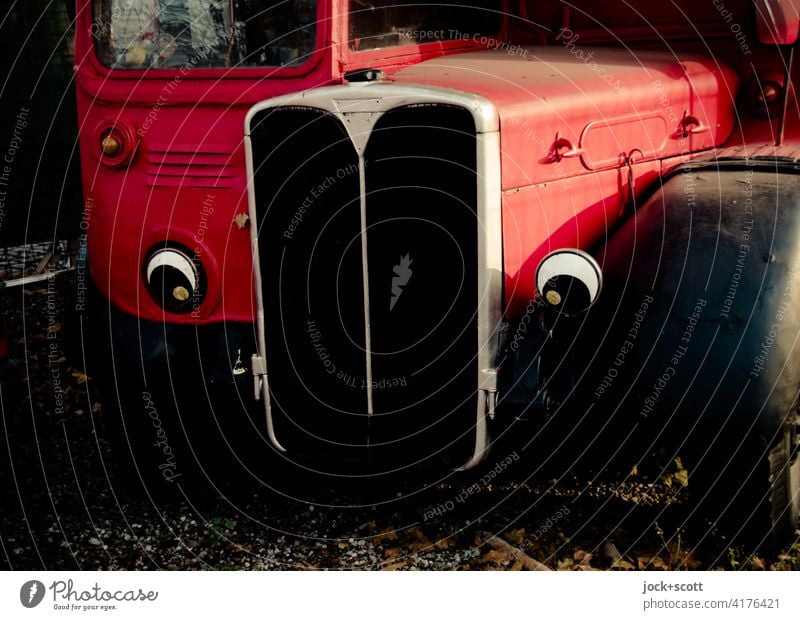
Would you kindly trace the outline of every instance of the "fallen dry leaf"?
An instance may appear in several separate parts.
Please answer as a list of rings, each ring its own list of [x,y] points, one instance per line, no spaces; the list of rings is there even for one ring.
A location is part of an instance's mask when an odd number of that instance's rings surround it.
[[[658,557],[654,557],[649,561],[648,567],[660,570],[669,570],[669,566],[667,564],[662,558]]]
[[[479,561],[483,564],[494,564],[500,567],[508,567],[513,561],[513,555],[506,550],[492,549],[482,556]]]
[[[381,571],[396,571],[405,567],[410,564],[410,560],[403,560],[398,562],[392,563],[381,567]]]
[[[477,546],[487,545],[493,549],[506,555],[506,556],[522,562],[525,569],[531,571],[548,571],[552,570],[548,566],[529,556],[522,550],[514,547],[504,540],[485,532],[479,532],[476,536],[475,542]]]
[[[387,530],[389,531],[382,532],[372,537],[372,542],[375,544],[379,544],[385,541],[395,541],[399,539],[397,532],[394,530]]]
[[[80,371],[74,370],[71,372],[71,376],[76,379],[77,384],[82,384],[86,382],[88,378],[88,376]]]
[[[517,546],[521,545],[524,541],[525,534],[525,530],[522,528],[518,529],[506,531],[503,537],[510,543]]]
[[[411,543],[407,546],[409,551],[416,553],[432,550],[433,546],[429,541],[417,541]]]
[[[428,539],[424,532],[419,528],[411,528],[405,532],[407,537],[413,540],[407,546],[410,551],[417,552],[430,549],[432,547],[432,543]]]
[[[383,554],[385,558],[390,559],[398,557],[403,555],[403,550],[399,548],[391,547],[393,548],[388,548],[384,550]]]
[[[574,553],[573,558],[576,563],[586,563],[591,562],[592,554],[583,550],[578,549]]]
[[[557,570],[561,571],[562,570],[572,570],[573,566],[574,566],[574,562],[572,558],[566,558],[563,560],[559,560],[557,563]]]
[[[244,213],[240,213],[235,216],[233,221],[239,230],[244,229],[247,225],[250,219],[248,214]]]

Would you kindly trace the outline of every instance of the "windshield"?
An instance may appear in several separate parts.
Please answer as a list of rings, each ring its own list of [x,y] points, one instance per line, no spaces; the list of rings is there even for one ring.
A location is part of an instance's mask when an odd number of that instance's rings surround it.
[[[395,46],[453,40],[472,41],[498,32],[500,27],[500,7],[497,0],[465,0],[450,4],[438,2],[429,4],[417,1],[403,0],[350,0],[350,48],[359,51]]]
[[[317,0],[285,0],[281,1],[259,0],[95,0],[94,20],[91,27],[98,57],[107,67],[129,69],[272,66],[276,67],[301,65],[312,52],[315,44],[317,9]]]

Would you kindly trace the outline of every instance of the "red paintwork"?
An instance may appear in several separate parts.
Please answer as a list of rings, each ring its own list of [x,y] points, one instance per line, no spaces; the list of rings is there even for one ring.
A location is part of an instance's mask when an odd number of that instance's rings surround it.
[[[619,153],[637,148],[657,159],[685,151],[694,151],[720,144],[733,128],[733,97],[738,81],[732,71],[698,59],[677,60],[661,53],[639,52],[633,64],[630,51],[599,48],[582,48],[605,73],[601,74],[586,63],[576,61],[569,48],[553,47],[525,48],[522,55],[510,55],[501,50],[476,52],[424,62],[394,73],[390,79],[398,82],[435,85],[478,94],[494,103],[500,115],[504,190],[588,173],[587,157],[554,161],[550,156],[556,133],[577,147],[587,126],[624,120],[626,124],[615,127],[612,136],[615,143],[596,159],[607,160],[609,151]],[[671,136],[677,131],[684,109],[713,130],[687,141]],[[654,117],[661,130],[655,136],[646,121]],[[618,160],[603,167],[619,166]],[[607,74],[613,86],[603,80]]]
[[[76,33],[77,90],[83,181],[89,225],[87,233],[92,277],[102,292],[120,309],[148,320],[193,323],[224,320],[253,321],[254,312],[249,231],[235,226],[234,215],[247,211],[243,131],[246,112],[254,103],[273,96],[341,81],[338,65],[333,53],[331,20],[321,19],[319,30],[320,51],[302,67],[287,69],[207,69],[148,71],[111,71],[101,65],[93,53],[91,0],[79,0]],[[166,239],[180,242],[201,253],[210,283],[207,299],[193,315],[172,315],[157,307],[145,289],[141,273],[144,256],[151,246]],[[139,145],[129,166],[115,169],[100,163],[94,138],[99,124],[108,120],[127,123],[138,131]],[[202,166],[224,176],[214,183],[191,177],[192,167]],[[332,0],[320,0],[320,17],[330,13]]]
[[[245,113],[256,102],[291,92],[342,82],[341,74],[367,60],[374,66],[398,65],[483,46],[472,44],[435,43],[409,46],[393,51],[391,61],[375,62],[374,54],[354,55],[347,49],[345,19],[325,19],[326,15],[343,15],[344,0],[319,0],[318,52],[302,67],[286,69],[207,69],[148,71],[132,70],[110,71],[100,63],[93,52],[91,0],[78,0],[75,49],[82,171],[86,204],[92,208],[87,232],[91,274],[98,287],[119,309],[147,320],[180,323],[201,323],[225,320],[252,321],[256,310],[252,292],[252,266],[249,231],[234,226],[234,216],[247,211],[243,132]],[[209,292],[203,305],[191,315],[175,315],[158,308],[144,287],[141,271],[145,254],[153,244],[167,239],[185,244],[202,255],[209,280]],[[97,127],[106,121],[123,122],[135,128],[140,136],[138,149],[129,166],[115,169],[100,163],[96,145]],[[186,178],[187,164],[198,166],[210,160],[224,166],[231,176],[215,187],[197,187],[199,181]],[[177,150],[189,152],[183,168],[171,171],[183,180],[161,178],[154,184],[156,171],[166,172],[164,157],[153,151],[169,153]],[[211,214],[204,213],[203,203],[213,202]],[[163,98],[154,119],[147,118]]]
[[[632,63],[630,51],[589,47],[580,49],[590,63],[576,61],[574,49],[553,46],[527,48],[512,56],[502,50],[476,52],[422,62],[394,73],[391,79],[399,82],[445,86],[480,95],[494,103],[500,116],[503,207],[504,264],[509,315],[517,314],[534,296],[534,273],[539,261],[549,252],[560,247],[590,247],[607,234],[618,220],[628,188],[627,172],[619,175],[622,154],[635,153],[634,177],[639,188],[656,178],[660,169],[658,160],[683,153],[703,150],[723,143],[734,126],[734,97],[739,82],[733,71],[699,57],[672,58],[662,53],[640,52]],[[553,153],[557,135],[574,147],[587,149],[582,156],[557,160]],[[693,117],[709,131],[687,137],[679,133],[685,112]]]
[[[746,54],[712,3],[680,2],[640,8],[669,42],[654,40],[652,30],[635,25],[629,6],[617,0],[602,4],[579,0],[567,11],[558,2],[522,1],[528,17],[558,33],[560,23],[567,23],[569,34],[549,47],[485,50],[506,39],[529,44],[542,41],[542,31],[507,23],[498,40],[436,43],[357,53],[347,49],[346,0],[320,0],[319,51],[304,67],[278,71],[266,69],[220,70],[109,71],[100,65],[91,50],[91,0],[79,0],[76,57],[84,189],[90,209],[89,246],[92,274],[99,287],[120,309],[145,319],[197,323],[226,320],[253,321],[254,311],[249,232],[233,225],[234,216],[247,210],[242,140],[244,116],[253,103],[281,94],[341,82],[344,71],[368,66],[382,68],[392,81],[441,86],[479,94],[496,104],[501,122],[504,258],[508,312],[516,315],[533,295],[533,271],[540,258],[554,247],[589,247],[607,234],[620,215],[630,189],[620,153],[635,153],[634,176],[638,192],[669,166],[714,146],[763,145],[773,141],[776,122],[757,118],[737,101],[738,86],[753,76],[781,75],[783,60],[779,49],[760,46],[750,32]],[[158,308],[145,291],[140,271],[146,250],[164,238],[181,242],[201,253],[209,276],[209,297],[195,315],[172,316]],[[128,167],[113,169],[99,163],[93,137],[99,123],[110,120],[127,122],[141,134],[138,149]],[[570,145],[587,149],[582,156],[553,161],[551,150],[557,134]],[[685,111],[710,130],[684,139],[674,134]],[[662,51],[591,48],[588,44],[630,41]],[[800,119],[794,100],[786,127],[787,142],[797,141]],[[750,0],[729,0],[744,26],[753,20]],[[191,173],[199,163],[221,180],[215,187]],[[152,119],[148,119],[170,81],[178,80]]]

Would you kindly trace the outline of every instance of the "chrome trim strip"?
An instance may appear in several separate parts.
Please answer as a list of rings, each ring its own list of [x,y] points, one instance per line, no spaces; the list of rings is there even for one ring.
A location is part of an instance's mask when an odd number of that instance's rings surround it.
[[[425,103],[452,105],[467,109],[473,115],[476,131],[477,167],[478,271],[478,368],[476,404],[475,441],[472,458],[460,469],[471,469],[486,457],[490,442],[487,419],[492,416],[496,395],[496,361],[502,314],[503,273],[502,268],[502,229],[499,115],[494,105],[488,100],[476,95],[439,87],[407,85],[388,82],[370,82],[324,87],[278,97],[258,103],[248,111],[245,121],[245,144],[247,159],[248,188],[253,250],[260,352],[265,355],[264,314],[256,228],[257,224],[253,186],[252,146],[250,140],[252,122],[255,115],[267,109],[285,106],[302,106],[320,109],[338,117],[346,129],[362,161],[371,128],[386,111],[403,106]],[[359,165],[362,200],[362,228],[366,227],[363,167]],[[263,378],[268,425],[272,424],[266,374]],[[273,434],[268,436],[276,447],[280,446]],[[364,235],[362,242],[362,254],[366,243]],[[366,279],[368,265],[363,261]],[[370,359],[367,372],[372,372]]]
[[[467,471],[477,466],[485,459],[489,452],[490,446],[487,418],[493,417],[494,407],[496,400],[496,392],[492,391],[488,392],[481,390],[478,393],[475,446],[473,454],[470,460],[455,471]]]
[[[266,427],[268,438],[273,447],[284,454],[286,450],[275,435],[268,381],[268,372],[266,358],[265,316],[262,295],[262,277],[260,269],[258,238],[258,220],[256,212],[255,196],[253,184],[254,174],[254,165],[252,155],[252,144],[248,133],[244,140],[246,163],[248,201],[248,208],[251,225],[250,230],[254,284],[257,300],[257,315],[256,324],[259,355],[253,357],[253,369],[256,394],[260,393],[264,401]]]
[[[361,239],[362,277],[362,283],[364,311],[365,349],[366,363],[365,367],[366,375],[367,413],[369,417],[374,414],[373,395],[373,386],[372,382],[373,376],[372,357],[370,299],[369,292],[368,226],[366,207],[366,191],[365,163],[363,151],[359,151],[358,159],[359,177]]]
[[[478,232],[478,344],[477,411],[475,441],[472,458],[459,469],[463,471],[474,468],[487,457],[490,446],[490,438],[487,419],[493,419],[496,400],[497,382],[496,360],[498,352],[499,332],[502,323],[503,271],[500,140],[499,131],[487,133],[479,133],[477,137]]]
[[[263,101],[255,105],[248,111],[245,121],[245,135],[250,137],[250,128],[253,116],[266,109],[285,106],[302,106],[313,107],[327,111],[339,117],[353,138],[354,123],[350,123],[346,117],[351,114],[366,113],[371,117],[370,128],[385,111],[399,107],[423,103],[434,103],[455,105],[469,110],[474,117],[477,134],[499,132],[499,118],[495,105],[482,97],[446,88],[426,86],[413,86],[381,82],[372,82],[337,86],[323,87],[282,96]],[[366,143],[355,138],[354,143],[357,150],[362,151]],[[364,130],[355,135],[363,136]]]

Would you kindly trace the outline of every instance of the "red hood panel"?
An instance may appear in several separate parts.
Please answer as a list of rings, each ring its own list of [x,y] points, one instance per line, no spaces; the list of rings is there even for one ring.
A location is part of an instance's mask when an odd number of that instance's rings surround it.
[[[388,78],[395,82],[445,87],[485,97],[497,107],[501,126],[503,189],[510,189],[617,166],[622,156],[632,152],[641,161],[710,148],[723,143],[733,128],[737,78],[730,69],[713,60],[697,56],[675,57],[663,53],[601,48],[579,48],[570,44],[560,47],[534,47],[477,51],[437,58],[398,70]],[[562,158],[554,156],[556,134],[560,141],[559,152],[573,155]],[[691,133],[680,130],[685,117]]]

